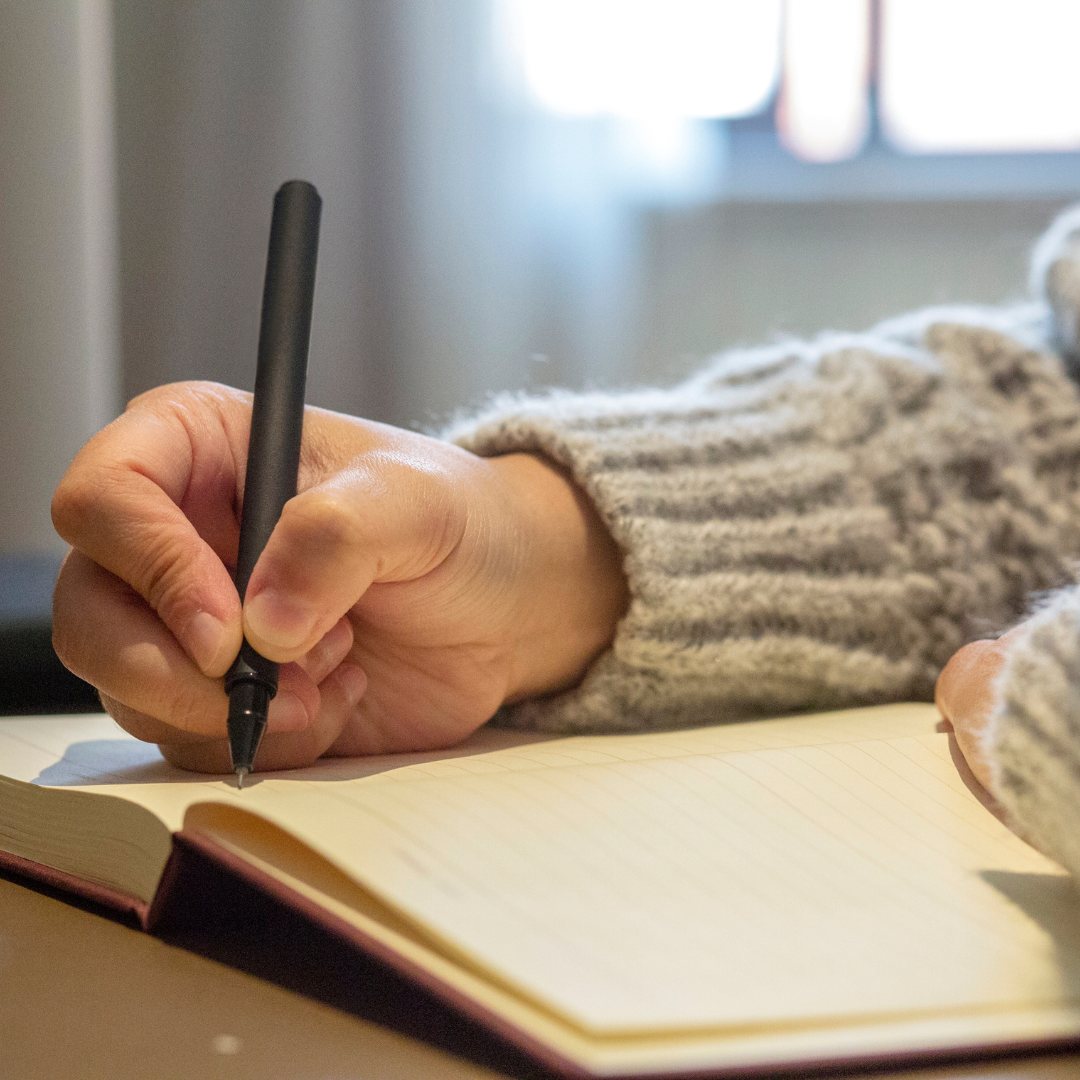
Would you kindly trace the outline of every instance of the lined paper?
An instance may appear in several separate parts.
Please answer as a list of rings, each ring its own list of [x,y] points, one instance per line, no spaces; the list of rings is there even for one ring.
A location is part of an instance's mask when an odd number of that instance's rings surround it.
[[[804,1021],[925,1009],[988,1008],[1075,998],[1080,982],[1076,956],[1060,964],[1052,935],[985,876],[986,872],[1057,879],[1062,926],[1080,925],[1080,908],[1062,871],[1007,832],[940,765],[948,765],[946,737],[932,733],[843,744],[684,754],[634,752],[628,760],[538,765],[534,753],[506,755],[498,772],[424,767],[425,778],[275,791],[268,814],[459,951],[590,1032],[609,1033]],[[348,829],[330,836],[325,821],[348,822]]]
[[[241,794],[218,779],[101,785],[88,775],[76,790],[107,792],[146,806],[175,829],[189,806],[207,799],[260,814],[299,838],[440,942],[446,955],[459,957],[586,1032],[605,1036],[701,1029],[737,1032],[794,1025],[1069,1005],[1080,997],[1080,900],[1064,872],[1008,832],[962,787],[930,706],[896,706],[656,734],[527,741],[516,746],[504,733],[482,733],[471,747],[449,754],[323,763],[309,770],[270,775]],[[67,751],[29,780],[72,783]],[[169,766],[151,762],[109,771],[114,778]]]

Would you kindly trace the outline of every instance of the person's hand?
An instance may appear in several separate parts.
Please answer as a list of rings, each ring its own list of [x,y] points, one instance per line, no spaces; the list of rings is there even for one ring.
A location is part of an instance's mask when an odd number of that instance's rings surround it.
[[[461,740],[507,702],[572,686],[609,642],[628,599],[618,550],[589,502],[555,466],[521,453],[486,460],[433,438],[317,409],[306,411],[298,488],[252,574],[243,611],[232,581],[250,420],[251,395],[214,384],[192,383],[161,387],[134,400],[123,415],[82,448],[52,501],[54,524],[73,549],[63,565],[54,596],[54,644],[64,664],[99,688],[106,708],[128,732],[159,744],[169,761],[203,771],[229,770],[223,677],[245,636],[259,652],[284,665],[256,767],[283,768],[307,763],[325,753],[348,755],[442,748]]]
[[[989,725],[995,702],[995,685],[1016,635],[1025,632],[1022,624],[997,639],[972,642],[956,652],[938,677],[935,692],[935,701],[943,719],[943,729],[949,732],[954,760],[966,784],[987,807],[1004,820],[1004,814],[992,794],[993,772],[987,740]]]

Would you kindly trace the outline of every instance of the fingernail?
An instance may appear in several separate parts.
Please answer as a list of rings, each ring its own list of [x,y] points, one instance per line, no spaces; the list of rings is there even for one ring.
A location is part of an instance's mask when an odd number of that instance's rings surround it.
[[[224,625],[208,612],[199,611],[189,622],[184,635],[185,644],[190,654],[205,673],[217,672],[219,658],[226,643],[226,633]]]
[[[280,690],[270,703],[267,719],[268,729],[279,732],[304,730],[309,726],[310,720],[307,711],[299,699],[290,692]]]
[[[245,622],[253,634],[275,647],[288,650],[298,648],[308,640],[313,632],[315,619],[310,615],[307,609],[271,590],[265,590],[245,603]]]
[[[350,707],[358,703],[366,690],[367,680],[365,672],[357,666],[349,663],[342,663],[337,669],[337,678]]]

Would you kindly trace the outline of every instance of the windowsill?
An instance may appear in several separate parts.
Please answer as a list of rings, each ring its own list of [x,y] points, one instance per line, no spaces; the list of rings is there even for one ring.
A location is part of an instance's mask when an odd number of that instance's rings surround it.
[[[806,163],[795,158],[781,146],[773,132],[731,130],[726,173],[719,187],[719,202],[799,202],[965,200],[1055,198],[1071,199],[1080,196],[1080,153],[916,155],[901,154],[880,143],[873,143],[852,160],[826,164]]]

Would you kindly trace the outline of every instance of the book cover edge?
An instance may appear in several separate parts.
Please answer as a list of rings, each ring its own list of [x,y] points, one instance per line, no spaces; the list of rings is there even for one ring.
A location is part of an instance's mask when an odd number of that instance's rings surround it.
[[[0,868],[16,876],[26,878],[63,893],[74,895],[119,914],[134,917],[143,930],[149,930],[152,904],[116,888],[68,873],[0,849]],[[169,872],[169,866],[174,859],[171,854],[162,881]],[[162,892],[160,883],[154,900]]]
[[[460,992],[375,939],[230,852],[202,833],[182,830],[173,835],[173,848],[151,904],[120,890],[58,870],[0,849],[0,869],[64,894],[75,896],[118,914],[134,918],[142,930],[153,934],[170,900],[174,884],[180,878],[185,848],[194,850],[322,928],[415,983],[562,1076],[586,1080],[601,1075],[588,1070]],[[783,1062],[783,1072],[794,1074],[839,1069],[879,1068],[883,1066],[910,1067],[1059,1051],[1080,1046],[1080,1040],[1075,1035],[999,1044],[987,1044],[851,1056]],[[633,1080],[703,1080],[708,1077],[752,1077],[775,1073],[778,1064],[761,1064],[633,1074]]]

